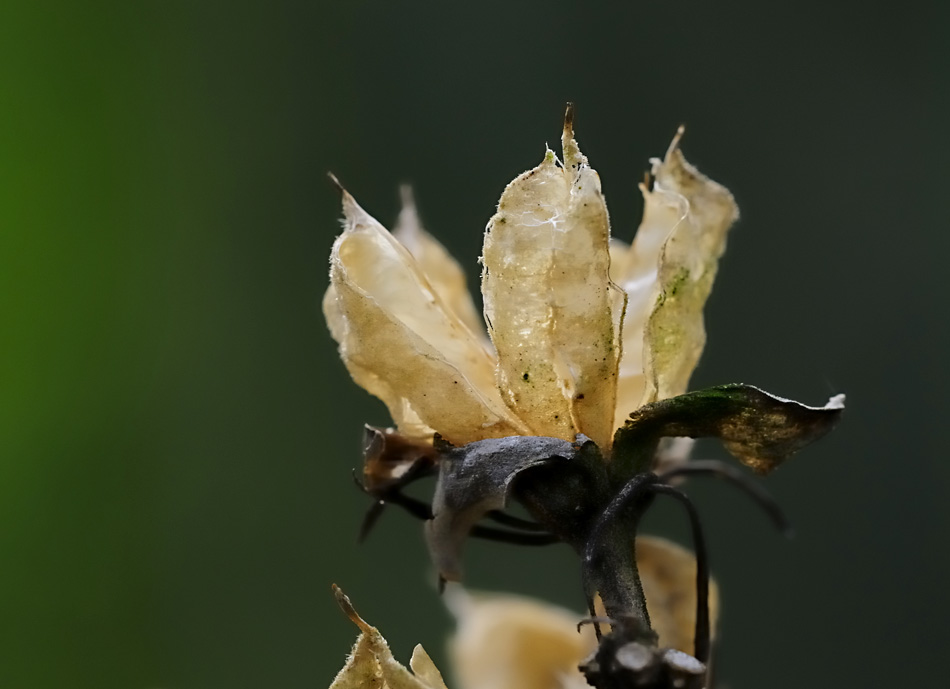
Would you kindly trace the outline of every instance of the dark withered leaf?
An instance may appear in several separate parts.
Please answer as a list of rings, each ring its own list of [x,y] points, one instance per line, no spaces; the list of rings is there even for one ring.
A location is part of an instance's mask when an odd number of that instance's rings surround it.
[[[548,462],[569,459],[576,453],[576,446],[568,441],[547,437],[514,436],[505,438],[483,440],[445,451],[439,462],[439,475],[432,505],[433,519],[425,524],[425,536],[432,560],[445,580],[458,581],[461,577],[461,553],[463,544],[473,526],[489,511],[503,509],[506,505],[511,482],[522,471]],[[588,440],[579,435],[579,443]]]
[[[752,386],[741,384],[730,384],[692,392],[646,405],[635,411],[617,432],[614,441],[614,453],[633,455],[638,447],[650,447],[661,437],[718,437],[732,454],[759,474],[767,474],[788,457],[832,430],[844,408],[844,395],[836,395],[823,407],[810,407],[794,401],[777,397]]]

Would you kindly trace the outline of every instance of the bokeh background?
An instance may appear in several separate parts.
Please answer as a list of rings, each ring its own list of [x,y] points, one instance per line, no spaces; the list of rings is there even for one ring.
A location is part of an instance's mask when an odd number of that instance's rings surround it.
[[[435,593],[418,523],[393,512],[361,548],[354,539],[367,500],[351,486],[363,421],[386,425],[385,408],[349,382],[318,309],[340,208],[324,173],[333,170],[369,211],[388,224],[396,216],[398,182],[413,182],[424,220],[476,276],[481,233],[505,184],[557,142],[564,101],[576,101],[578,140],[602,176],[616,236],[629,240],[642,210],[636,182],[684,121],[686,156],[734,192],[742,209],[707,312],[709,340],[694,386],[742,380],[812,404],[845,390],[850,405],[840,429],[767,480],[797,526],[797,538],[784,542],[745,500],[720,484],[690,486],[706,522],[724,602],[718,670],[728,687],[918,686],[942,676],[949,608],[947,419],[946,171],[947,24],[934,3],[582,2],[233,2],[4,2],[0,16],[0,687],[193,688],[324,687],[339,668],[356,632],[335,606],[328,587],[339,582],[404,660],[419,641],[441,662],[450,622]],[[473,543],[466,555],[471,586],[522,591],[581,609],[578,569],[566,547],[537,551]],[[645,528],[683,539],[681,514],[661,507]],[[699,455],[723,457],[712,442]]]

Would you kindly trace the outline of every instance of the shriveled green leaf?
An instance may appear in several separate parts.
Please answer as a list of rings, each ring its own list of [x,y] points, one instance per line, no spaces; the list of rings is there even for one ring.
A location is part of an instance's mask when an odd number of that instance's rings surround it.
[[[425,535],[430,555],[442,578],[448,581],[459,581],[462,575],[461,558],[462,547],[472,527],[489,511],[503,509],[506,505],[511,482],[522,471],[559,458],[568,459],[576,453],[573,443],[554,438],[527,436],[484,440],[449,450],[440,459],[440,471],[432,506],[433,519],[425,523]]]
[[[823,407],[810,407],[797,402],[777,397],[749,385],[731,384],[688,393],[650,404],[636,410],[615,435],[615,455],[638,458],[643,454],[638,448],[653,447],[660,437],[718,437],[735,457],[761,475],[769,473],[789,456],[828,433],[836,424],[844,407],[844,395],[836,395]]]

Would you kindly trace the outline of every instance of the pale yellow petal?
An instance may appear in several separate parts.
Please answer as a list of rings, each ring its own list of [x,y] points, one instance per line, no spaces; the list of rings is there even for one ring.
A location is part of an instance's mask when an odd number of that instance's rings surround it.
[[[323,303],[333,336],[339,343],[341,357],[356,381],[386,403],[404,433],[413,434],[424,427],[437,430],[451,442],[461,444],[480,439],[521,434],[526,429],[504,405],[494,384],[494,361],[476,337],[443,304],[408,251],[344,191],[345,229],[334,245],[331,257],[331,289]]]
[[[356,612],[349,600],[335,585],[333,589],[338,603],[350,619],[360,628],[361,632],[346,663],[328,689],[446,689],[440,674],[421,646],[416,646],[411,663],[415,674],[396,661],[386,641],[376,628],[368,624]]]
[[[572,129],[572,111],[569,107],[562,138],[564,170],[571,183],[570,203],[564,219],[558,255],[553,284],[555,311],[554,347],[567,372],[572,417],[578,430],[591,438],[602,448],[609,448],[614,429],[611,417],[615,408],[617,372],[621,353],[620,326],[622,314],[615,311],[615,300],[624,296],[610,280],[610,229],[608,213],[599,176],[579,149]]]
[[[499,359],[498,382],[504,400],[536,434],[572,440],[577,432],[585,433],[602,447],[609,446],[612,430],[618,349],[609,277],[609,221],[598,177],[578,149],[569,127],[564,135],[565,163],[563,168],[549,150],[540,166],[519,176],[506,187],[485,236],[482,286],[486,318]]]
[[[401,190],[402,206],[393,234],[409,251],[416,260],[431,286],[441,298],[448,309],[456,316],[475,334],[481,336],[485,331],[483,316],[477,311],[467,284],[465,273],[446,248],[424,229],[419,218],[410,188],[404,185]]]
[[[414,649],[410,662],[410,666],[414,674],[421,680],[435,689],[447,689],[441,673],[424,649],[421,644],[417,644]]]
[[[647,384],[641,404],[678,395],[686,391],[689,379],[698,361],[705,343],[703,309],[712,287],[720,258],[725,248],[727,231],[738,217],[738,208],[731,193],[724,187],[703,175],[686,161],[674,140],[665,160],[654,162],[655,189],[666,190],[683,196],[689,204],[687,215],[674,229],[661,250],[658,279],[660,290],[645,329],[644,344],[644,361]]]
[[[692,552],[670,541],[656,537],[640,536],[636,542],[636,560],[653,628],[658,634],[658,645],[663,648],[673,648],[692,655],[694,651],[696,600],[696,561]],[[714,580],[710,580],[709,605],[711,631],[715,634],[719,603],[718,588]]]
[[[352,360],[344,358],[344,362],[350,375],[357,384],[369,393],[386,402],[394,423],[406,435],[418,438],[427,438],[433,435],[434,429],[424,424],[412,408],[407,399],[397,394],[386,381],[372,371],[359,365]],[[324,315],[332,335],[337,342],[342,343],[347,339],[347,323],[341,311],[336,291],[331,284],[324,295],[323,306]]]
[[[657,189],[650,191],[641,183],[640,188],[644,198],[643,218],[630,248],[620,255],[613,279],[628,296],[623,324],[622,353],[618,374],[616,413],[613,422],[615,428],[621,427],[628,415],[640,406],[646,387],[644,368],[644,329],[657,297],[657,278],[662,247],[674,228],[687,213],[687,202],[682,196]]]
[[[396,661],[381,635],[377,636],[382,645],[376,652],[382,678],[386,689],[445,689],[445,683],[433,684],[425,678],[414,675],[411,671],[397,661]]]
[[[678,147],[682,129],[677,134],[664,161],[654,160],[653,174],[655,179],[652,191],[642,184],[640,188],[644,196],[644,216],[631,247],[614,273],[614,279],[629,296],[623,330],[623,354],[619,369],[615,426],[619,427],[630,413],[643,404],[685,392],[689,378],[700,356],[705,340],[702,313],[725,243],[726,232],[738,216],[736,204],[727,189],[704,176],[686,161]]]
[[[576,626],[581,616],[556,606],[513,595],[468,594],[463,591],[450,591],[449,605],[458,620],[457,631],[450,644],[456,683],[463,689],[549,689],[561,687],[584,687],[588,685],[576,666],[597,647],[592,628],[587,626],[579,633]]]

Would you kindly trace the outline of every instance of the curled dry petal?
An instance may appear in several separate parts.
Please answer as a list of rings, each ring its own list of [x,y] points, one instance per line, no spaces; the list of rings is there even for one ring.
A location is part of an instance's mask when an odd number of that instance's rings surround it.
[[[659,295],[647,321],[644,333],[644,364],[646,376],[646,389],[640,405],[681,394],[686,391],[689,378],[698,361],[705,343],[705,333],[702,311],[711,290],[720,258],[725,248],[727,231],[738,217],[738,208],[731,193],[724,187],[703,175],[685,159],[678,146],[682,128],[663,161],[655,160],[652,172],[655,178],[654,190],[676,193],[686,199],[688,206],[687,214],[675,227],[663,246],[660,254],[658,280]]]
[[[364,621],[356,612],[349,600],[335,584],[333,590],[338,603],[350,619],[360,628],[361,632],[346,663],[331,684],[329,689],[365,689],[372,686],[381,689],[446,689],[440,673],[420,645],[415,646],[411,662],[412,672],[395,660],[387,643],[377,629]]]
[[[385,402],[402,432],[418,436],[434,429],[454,444],[462,444],[483,438],[523,434],[527,430],[503,404],[494,385],[494,364],[488,352],[467,327],[446,307],[408,251],[344,191],[345,229],[335,242],[331,256],[331,284],[324,301],[325,313],[342,358],[356,382]]]
[[[598,175],[579,151],[567,117],[563,141],[565,161],[562,167],[550,150],[540,165],[514,179],[503,192],[497,211],[489,223],[484,242],[482,289],[489,331],[498,354],[498,384],[505,402],[538,435],[572,440],[578,432],[586,434],[601,447],[610,447],[619,349],[609,277],[609,222]]]
[[[626,415],[643,404],[682,393],[702,351],[705,341],[702,310],[711,289],[719,259],[725,247],[726,232],[738,216],[738,208],[728,190],[700,173],[685,160],[678,146],[681,128],[663,161],[654,160],[653,173],[655,180],[652,192],[645,183],[639,186],[644,197],[644,216],[631,247],[625,251],[619,245],[614,249],[615,263],[611,271],[614,279],[627,294],[628,300],[623,332],[623,357],[620,364],[615,427],[622,425]]]
[[[641,184],[640,189],[644,199],[644,211],[642,220],[632,245],[624,252],[618,245],[614,250],[615,257],[611,271],[615,281],[628,296],[623,324],[623,355],[619,366],[616,414],[614,418],[614,428],[621,426],[627,415],[641,404],[646,388],[646,375],[644,369],[644,329],[658,297],[656,284],[662,248],[673,229],[686,216],[688,205],[683,196],[660,189],[649,190],[646,184]]]

